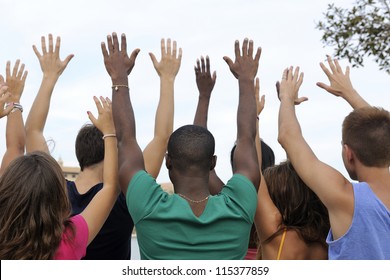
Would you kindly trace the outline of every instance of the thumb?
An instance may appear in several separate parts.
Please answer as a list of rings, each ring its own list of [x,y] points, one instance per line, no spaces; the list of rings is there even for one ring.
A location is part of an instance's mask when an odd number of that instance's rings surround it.
[[[212,77],[212,79],[215,83],[217,76],[216,75],[216,71],[214,71]]]
[[[225,56],[223,58],[230,68],[233,64],[233,62],[229,57]]]
[[[308,101],[308,98],[306,97],[301,97],[294,100],[294,102],[295,105],[298,105],[306,101]]]
[[[149,55],[151,59],[154,66],[157,67],[155,66],[159,63],[158,62],[154,54],[153,53],[149,53]]]
[[[92,123],[96,126],[95,123],[96,125],[97,120],[94,116],[90,111],[87,111],[88,117]]]
[[[66,67],[67,65],[74,56],[75,55],[71,54],[69,55],[68,55],[64,61],[65,65]]]

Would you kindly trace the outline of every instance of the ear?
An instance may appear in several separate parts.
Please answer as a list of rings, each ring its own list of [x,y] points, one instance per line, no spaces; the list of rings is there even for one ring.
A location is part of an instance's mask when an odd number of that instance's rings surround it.
[[[169,156],[167,152],[165,155],[165,161],[166,167],[169,171],[172,167],[172,165],[170,156]]]
[[[217,160],[217,156],[215,155],[214,155],[211,160],[211,163],[210,170],[213,170],[215,168]]]
[[[355,160],[355,155],[351,148],[346,144],[344,144],[343,147],[345,154],[346,160],[347,160],[349,164],[353,164]]]

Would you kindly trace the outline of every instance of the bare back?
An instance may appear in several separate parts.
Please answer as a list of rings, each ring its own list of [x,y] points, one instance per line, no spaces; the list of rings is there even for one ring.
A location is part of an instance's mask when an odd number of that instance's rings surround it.
[[[327,247],[322,244],[318,242],[307,244],[298,234],[295,230],[287,230],[283,246],[281,252],[280,259],[285,260],[324,260],[328,259],[328,251]],[[276,260],[282,239],[283,232],[277,236],[267,243],[262,245],[262,260]]]

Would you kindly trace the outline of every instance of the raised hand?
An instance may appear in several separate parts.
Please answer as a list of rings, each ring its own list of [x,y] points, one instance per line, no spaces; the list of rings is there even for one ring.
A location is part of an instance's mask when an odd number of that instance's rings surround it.
[[[46,41],[44,36],[41,37],[41,44],[42,54],[40,53],[35,45],[33,45],[33,49],[39,61],[44,77],[51,77],[58,78],[63,72],[74,55],[72,54],[69,55],[62,61],[59,56],[61,40],[60,37],[57,37],[55,47],[53,47],[53,38],[52,34],[48,34],[48,50],[47,48]]]
[[[179,70],[181,63],[182,54],[182,50],[180,47],[177,54],[177,44],[175,40],[171,45],[171,39],[167,39],[166,44],[164,39],[161,40],[161,59],[159,63],[153,53],[149,53],[153,64],[158,74],[162,78],[171,79],[175,78]]]
[[[330,93],[336,96],[344,98],[353,108],[357,108],[366,106],[370,106],[358,93],[353,87],[349,76],[350,72],[349,66],[346,67],[345,74],[343,71],[337,59],[333,59],[329,56],[327,56],[327,59],[330,70],[321,62],[320,66],[329,79],[330,85],[325,85],[327,84],[321,82],[317,82],[317,86],[324,89]]]
[[[198,58],[197,63],[198,64],[194,67],[196,78],[196,82],[199,92],[200,96],[204,96],[210,98],[211,93],[214,87],[216,80],[216,74],[215,70],[211,76],[210,65],[210,61],[208,56],[206,56],[206,63],[204,57],[202,56],[200,60]]]
[[[309,99],[306,97],[298,97],[298,92],[301,85],[303,81],[303,72],[299,74],[299,67],[296,67],[295,72],[292,66],[291,68],[286,68],[283,72],[283,74],[281,82],[277,82],[276,85],[277,92],[279,100],[281,100],[284,98],[291,100],[295,105],[298,105],[305,101]]]
[[[98,111],[98,115],[97,119],[90,111],[87,112],[89,118],[94,125],[101,131],[103,135],[115,135],[115,129],[113,120],[112,115],[112,105],[111,101],[108,97],[106,98],[100,97],[100,101],[95,95],[93,98],[95,102]]]
[[[254,58],[253,57],[253,42],[254,41],[250,40],[248,45],[248,40],[249,39],[245,38],[242,47],[242,55],[240,54],[239,41],[235,41],[235,63],[227,56],[223,57],[224,61],[225,60],[234,76],[238,79],[249,79],[253,80],[257,73],[259,60],[261,53],[261,48],[259,47]]]
[[[349,75],[350,74],[350,70],[349,66],[346,67],[345,74],[339,64],[337,59],[332,60],[331,56],[327,56],[327,59],[330,71],[321,61],[320,66],[329,79],[330,85],[326,85],[325,83],[319,82],[316,85],[320,87],[333,94],[337,96],[342,96],[351,92],[354,91]]]
[[[26,65],[22,64],[19,69],[20,61],[21,60],[17,60],[15,64],[11,75],[10,66],[10,61],[7,62],[6,67],[6,83],[8,87],[8,90],[11,94],[8,100],[8,102],[14,102],[19,103],[25,84],[28,72],[24,70],[25,66]]]
[[[135,61],[140,49],[135,49],[128,57],[127,50],[127,45],[125,33],[121,35],[121,46],[119,46],[119,42],[116,33],[114,32],[111,37],[109,34],[107,37],[107,48],[104,42],[101,43],[101,47],[104,59],[105,67],[113,82],[117,83],[118,82],[127,82],[127,77],[131,72],[135,64]]]

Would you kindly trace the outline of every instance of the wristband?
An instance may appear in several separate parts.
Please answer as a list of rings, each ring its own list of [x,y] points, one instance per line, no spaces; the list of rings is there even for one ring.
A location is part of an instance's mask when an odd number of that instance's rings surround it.
[[[116,137],[116,134],[105,134],[107,135],[103,135],[102,139],[104,140],[105,138],[110,137]]]

